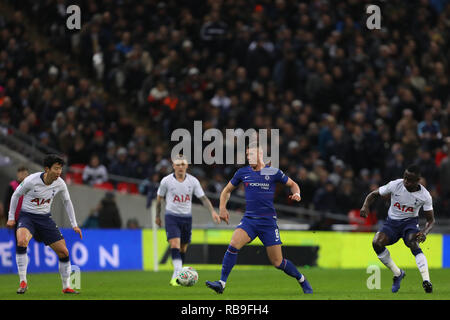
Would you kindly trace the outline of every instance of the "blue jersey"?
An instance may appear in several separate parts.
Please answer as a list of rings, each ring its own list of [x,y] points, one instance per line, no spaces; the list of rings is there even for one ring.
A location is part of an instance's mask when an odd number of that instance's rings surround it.
[[[279,182],[286,184],[289,178],[279,169],[268,166],[259,171],[254,171],[249,165],[238,170],[233,177],[230,182],[233,186],[237,186],[240,182],[244,182],[246,201],[246,210],[244,216],[253,217],[262,217],[275,216],[276,213],[273,202],[276,183]]]

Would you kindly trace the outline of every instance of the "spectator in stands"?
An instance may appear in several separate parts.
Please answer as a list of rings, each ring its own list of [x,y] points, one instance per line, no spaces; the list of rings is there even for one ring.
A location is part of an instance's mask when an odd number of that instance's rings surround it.
[[[128,220],[126,224],[126,228],[129,229],[139,229],[140,227],[138,222],[137,219],[133,218],[132,218],[128,219]]]
[[[161,180],[159,175],[157,172],[153,172],[149,177],[143,180],[139,186],[139,192],[147,197],[146,206],[147,209],[149,209],[151,205],[153,200],[156,198],[160,180]]]
[[[131,165],[131,176],[137,178],[137,179],[141,179],[148,176],[151,168],[150,158],[148,153],[147,152],[143,150],[139,152],[137,159]]]
[[[414,119],[413,115],[413,111],[410,109],[407,109],[403,110],[403,115],[396,127],[396,134],[397,138],[400,138],[406,134],[406,132],[410,131],[417,132],[417,128],[418,124],[416,120]]]
[[[327,212],[332,212],[337,213],[336,187],[331,180],[327,180],[323,187],[319,188],[316,192],[313,200],[315,209],[320,211]]]
[[[77,136],[75,139],[74,144],[70,149],[68,153],[69,163],[69,165],[76,164],[87,164],[89,159],[89,154],[87,148],[86,148],[84,139],[80,136]]]
[[[337,212],[343,215],[347,215],[351,210],[356,209],[360,206],[358,195],[358,193],[354,191],[354,186],[352,180],[344,179],[341,183],[336,194],[336,200]]]
[[[90,159],[89,164],[84,167],[82,177],[84,183],[92,186],[97,184],[101,184],[108,181],[108,175],[106,167],[102,164],[100,162],[99,158],[97,154],[93,154]]]
[[[4,204],[2,203],[0,203],[0,227],[4,227],[6,225],[7,219],[7,213],[5,214]]]
[[[438,169],[434,160],[432,159],[430,151],[426,147],[422,147],[419,151],[419,156],[416,162],[416,164],[420,167],[421,171],[421,175],[425,180],[427,185],[427,189],[430,190],[435,188],[438,176]]]
[[[91,209],[89,215],[83,223],[82,228],[88,228],[95,229],[99,227],[99,221],[98,217],[99,211],[101,207],[101,203],[99,203],[96,207]]]
[[[127,156],[127,149],[123,147],[122,147],[117,150],[117,158],[111,165],[110,173],[115,175],[124,176],[129,176],[130,172],[130,168],[129,163]]]
[[[106,144],[104,134],[105,133],[101,130],[96,130],[92,141],[88,146],[89,154],[93,154],[94,153],[98,155],[102,163],[104,159],[106,154]]]
[[[434,148],[437,147],[439,141],[438,141],[441,137],[440,127],[438,122],[433,119],[433,114],[431,110],[426,110],[424,116],[424,120],[418,124],[418,135],[424,145],[430,148]]]
[[[24,166],[20,166],[17,170],[16,175],[16,179],[10,182],[6,190],[3,202],[3,207],[7,217],[9,210],[11,198],[13,194],[16,189],[20,184],[29,174],[29,169]],[[16,211],[15,216],[16,222],[18,219],[19,214],[21,207],[21,206],[23,199],[23,195],[19,200],[19,202]]]
[[[107,192],[104,197],[101,201],[100,206],[98,212],[98,224],[99,228],[104,229],[120,229],[122,226],[122,222],[119,210],[115,201],[115,196],[113,192]]]

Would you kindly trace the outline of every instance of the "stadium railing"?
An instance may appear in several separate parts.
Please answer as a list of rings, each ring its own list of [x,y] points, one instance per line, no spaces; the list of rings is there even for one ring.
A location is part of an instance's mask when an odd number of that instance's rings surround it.
[[[0,143],[18,152],[33,162],[41,164],[46,154],[60,154],[60,152],[50,147],[40,143],[35,137],[22,133],[14,127],[9,125],[7,126],[2,125],[0,128]]]

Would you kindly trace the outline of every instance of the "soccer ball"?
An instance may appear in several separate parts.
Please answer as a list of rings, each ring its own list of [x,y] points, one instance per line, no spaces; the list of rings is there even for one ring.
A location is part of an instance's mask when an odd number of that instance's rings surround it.
[[[181,271],[179,273],[177,277],[177,281],[180,285],[185,286],[192,286],[196,284],[198,280],[198,274],[196,270],[194,268],[190,267],[183,267]]]

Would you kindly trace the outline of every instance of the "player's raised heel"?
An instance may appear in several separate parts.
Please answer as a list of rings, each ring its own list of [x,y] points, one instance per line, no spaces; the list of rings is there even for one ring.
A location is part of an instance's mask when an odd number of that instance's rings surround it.
[[[400,269],[401,273],[399,276],[395,277],[393,277],[393,279],[392,292],[395,293],[400,289],[400,285],[402,280],[405,276],[406,275],[404,271]]]
[[[422,285],[426,293],[432,293],[433,289],[432,287],[432,283],[429,281],[423,281],[423,284]]]
[[[28,287],[26,282],[25,281],[21,281],[19,287],[17,291],[17,294],[24,294],[27,290]]]
[[[65,288],[67,289],[63,289],[62,292],[65,294],[79,294],[79,292],[74,290],[70,288]]]
[[[313,292],[313,290],[310,284],[306,278],[305,278],[303,282],[300,283],[300,284],[302,288],[304,293],[307,294],[312,294]]]
[[[214,290],[216,293],[221,294],[223,293],[224,289],[220,281],[216,281],[212,282],[210,281],[206,281],[206,286]]]

